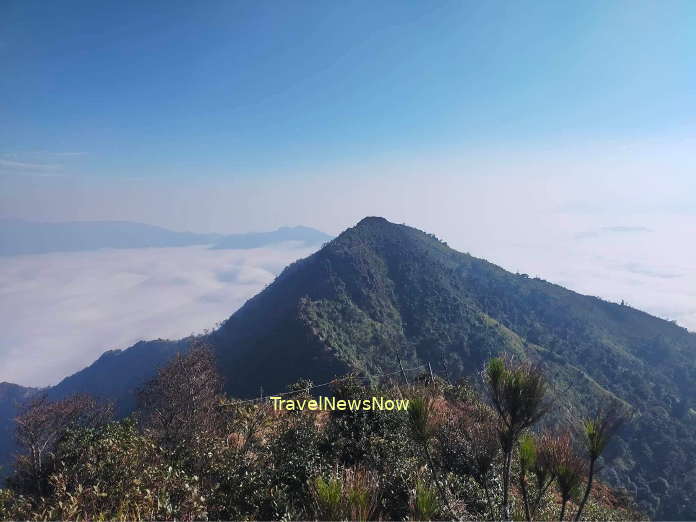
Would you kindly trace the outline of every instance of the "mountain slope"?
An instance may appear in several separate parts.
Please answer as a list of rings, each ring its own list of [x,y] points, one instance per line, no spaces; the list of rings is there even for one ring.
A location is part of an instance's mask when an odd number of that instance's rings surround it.
[[[455,376],[476,374],[486,359],[502,351],[541,362],[559,390],[561,414],[569,417],[589,410],[600,397],[610,393],[634,407],[639,415],[614,446],[607,463],[606,478],[631,490],[651,513],[659,517],[693,518],[694,481],[680,478],[696,476],[696,424],[692,408],[696,402],[696,335],[682,328],[629,307],[574,293],[554,284],[507,272],[492,264],[452,250],[431,235],[378,218],[367,218],[312,256],[287,268],[274,284],[246,304],[211,337],[221,356],[230,392],[254,393],[261,383],[266,391],[281,389],[280,385],[306,375],[316,379],[329,379],[340,363],[372,373],[398,369],[396,353],[409,364],[428,362],[439,372]]]
[[[476,376],[486,358],[505,351],[540,363],[556,385],[560,416],[572,417],[589,410],[600,397],[609,393],[632,405],[639,414],[614,445],[605,463],[605,478],[637,495],[644,509],[661,518],[694,519],[696,443],[696,334],[634,309],[578,294],[541,280],[510,273],[490,263],[452,250],[432,235],[378,218],[366,218],[311,256],[288,266],[275,282],[247,303],[206,339],[215,347],[229,394],[256,396],[261,386],[266,394],[283,390],[286,385],[304,376],[323,382],[354,367],[370,375],[397,369],[399,357],[407,365],[429,362],[436,372],[451,377]],[[49,391],[54,396],[82,390],[118,398],[126,411],[135,386],[175,352],[186,347],[186,341],[142,343],[115,356],[108,355]]]

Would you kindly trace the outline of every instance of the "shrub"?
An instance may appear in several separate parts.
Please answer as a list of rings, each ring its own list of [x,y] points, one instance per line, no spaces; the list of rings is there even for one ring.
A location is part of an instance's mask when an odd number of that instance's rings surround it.
[[[414,520],[427,521],[432,520],[436,515],[440,509],[437,493],[435,489],[419,479],[414,487],[411,503],[411,514]]]

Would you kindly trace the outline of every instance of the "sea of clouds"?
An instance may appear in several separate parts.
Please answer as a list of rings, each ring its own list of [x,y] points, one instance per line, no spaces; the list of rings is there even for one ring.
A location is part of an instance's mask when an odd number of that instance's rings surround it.
[[[142,339],[177,338],[209,329],[225,319],[266,285],[288,264],[311,253],[313,249],[291,243],[284,243],[268,247],[248,250],[211,250],[204,246],[176,248],[131,249],[33,255],[0,258],[0,380],[35,386],[50,385],[90,364],[108,349],[125,348]]]

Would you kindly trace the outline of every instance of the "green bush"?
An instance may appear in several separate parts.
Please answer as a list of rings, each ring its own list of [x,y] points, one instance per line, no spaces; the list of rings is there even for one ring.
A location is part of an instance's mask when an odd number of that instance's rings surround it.
[[[70,425],[54,435],[49,459],[36,478],[43,493],[14,487],[0,490],[0,520],[48,519],[141,520],[222,520],[319,519],[323,520],[498,519],[504,512],[504,479],[506,468],[510,474],[508,505],[516,518],[550,519],[558,517],[576,499],[585,474],[586,460],[573,453],[570,436],[520,434],[520,442],[510,454],[514,464],[507,469],[501,448],[500,414],[469,388],[422,382],[406,389],[390,386],[365,387],[355,377],[339,381],[333,391],[339,398],[363,398],[370,395],[399,396],[402,392],[411,398],[409,411],[278,412],[268,403],[234,402],[213,393],[199,381],[194,394],[177,394],[177,387],[188,383],[182,376],[190,362],[184,357],[176,360],[178,372],[161,372],[154,386],[149,386],[148,415],[91,425]],[[618,502],[605,485],[597,483],[588,499],[582,518],[593,519],[639,518],[625,503]],[[184,404],[196,401],[203,431],[197,433],[197,422],[179,426],[143,420],[157,416],[163,402],[158,390]],[[561,502],[548,493],[553,482],[561,494]],[[305,395],[308,383],[300,383],[293,391]]]

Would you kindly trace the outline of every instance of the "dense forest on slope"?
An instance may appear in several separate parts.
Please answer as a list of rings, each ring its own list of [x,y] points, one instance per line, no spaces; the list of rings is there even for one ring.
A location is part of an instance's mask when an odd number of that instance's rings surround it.
[[[229,395],[257,397],[261,387],[268,394],[304,377],[319,383],[354,370],[368,377],[399,369],[399,360],[409,367],[429,362],[436,373],[453,381],[467,375],[475,386],[481,386],[479,374],[487,360],[503,352],[540,365],[551,380],[559,400],[554,422],[568,421],[586,415],[607,396],[622,401],[637,413],[604,459],[602,477],[611,484],[623,487],[638,499],[640,508],[655,518],[696,519],[696,335],[676,325],[629,307],[578,294],[551,283],[506,271],[486,261],[453,250],[432,235],[378,218],[366,218],[310,257],[292,264],[268,287],[252,299],[205,339],[214,347]],[[109,380],[110,372],[124,376],[136,370],[143,379],[153,374],[158,363],[183,348],[181,343],[159,342],[161,357],[149,362],[128,350],[111,354],[49,391],[55,397],[96,389],[128,406],[136,379]],[[151,344],[142,342],[137,351],[144,354]]]
[[[321,409],[311,391],[317,390],[309,380],[297,381],[284,394],[285,408],[268,398],[248,401],[232,400],[222,394],[213,351],[199,344],[184,355],[177,356],[139,390],[137,409],[125,419],[112,420],[110,406],[82,395],[54,401],[38,396],[19,414],[17,434],[21,450],[6,489],[0,489],[0,520],[447,520],[636,520],[642,516],[632,508],[630,500],[591,478],[591,448],[606,447],[621,420],[612,407],[580,424],[533,430],[539,419],[548,413],[548,383],[537,367],[496,358],[487,363],[486,383],[490,401],[483,400],[466,382],[454,384],[424,372],[366,385],[365,378],[354,374],[336,379],[320,393],[335,400],[336,409]],[[386,400],[384,409],[357,409],[357,404]],[[579,446],[574,449],[568,429],[579,428]]]
[[[653,517],[696,519],[696,413],[696,335],[672,323],[626,306],[581,295],[539,279],[510,273],[490,263],[453,250],[432,235],[378,218],[366,218],[314,255],[291,266],[268,288],[231,317],[211,339],[219,349],[232,388],[253,395],[261,382],[265,389],[274,389],[304,374],[316,379],[340,372],[340,363],[372,375],[397,368],[397,355],[406,365],[429,361],[438,372],[454,377],[477,374],[488,357],[509,352],[542,364],[561,393],[563,406],[557,414],[568,418],[586,413],[600,398],[611,395],[631,405],[639,414],[624,431],[603,472],[610,482],[627,488]]]

